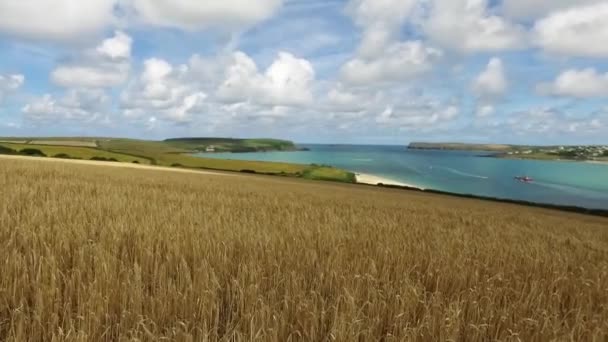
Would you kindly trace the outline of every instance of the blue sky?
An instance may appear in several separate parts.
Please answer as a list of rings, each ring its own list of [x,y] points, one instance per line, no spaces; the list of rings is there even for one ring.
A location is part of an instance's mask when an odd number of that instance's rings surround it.
[[[608,2],[597,0],[371,0],[226,0],[219,2],[156,0],[35,0],[19,2],[0,0],[0,136],[121,136],[152,139],[187,136],[277,137],[303,142],[401,144],[415,140],[550,144],[608,144],[608,45],[599,43],[608,41]]]

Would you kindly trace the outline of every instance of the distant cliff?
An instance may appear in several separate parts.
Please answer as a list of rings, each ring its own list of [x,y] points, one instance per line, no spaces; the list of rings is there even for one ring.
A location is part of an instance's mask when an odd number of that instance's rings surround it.
[[[207,152],[249,152],[272,151],[295,151],[300,149],[292,142],[284,140],[272,139],[245,139],[223,138],[194,137],[196,138],[182,138],[166,139],[164,142],[172,146],[188,150]]]
[[[477,151],[487,151],[504,152],[509,151],[515,148],[515,147],[511,145],[493,144],[479,144],[457,143],[437,143],[417,142],[413,142],[409,144],[408,149],[433,150],[454,150]]]

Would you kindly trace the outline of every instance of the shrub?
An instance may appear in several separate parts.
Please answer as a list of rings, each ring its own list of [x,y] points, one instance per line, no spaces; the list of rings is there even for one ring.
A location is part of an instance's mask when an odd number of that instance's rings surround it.
[[[140,164],[139,161],[135,160],[131,162],[135,164]]]
[[[178,163],[174,163],[170,165],[172,166],[170,167],[182,167],[184,166]]]
[[[97,161],[113,162],[117,162],[118,160],[114,158],[110,158],[95,156],[90,159],[90,160]]]
[[[256,174],[256,171],[247,169],[240,170],[241,173],[243,173]]]
[[[37,149],[31,148],[27,148],[20,150],[20,154],[26,155],[29,156],[35,156],[46,157],[46,154],[45,154],[41,151]]]
[[[0,146],[0,154],[5,154],[12,155],[17,153],[18,152],[10,148],[4,146]]]
[[[71,156],[65,153],[61,153],[57,154],[53,156],[54,158],[67,159],[74,159]]]

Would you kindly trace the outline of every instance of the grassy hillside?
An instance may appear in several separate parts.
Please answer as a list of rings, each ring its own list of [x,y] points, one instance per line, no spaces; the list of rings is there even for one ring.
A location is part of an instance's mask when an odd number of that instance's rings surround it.
[[[176,139],[172,141],[150,141],[130,139],[104,138],[35,138],[0,138],[0,153],[11,154],[11,150],[3,152],[3,148],[10,148],[13,152],[25,149],[33,149],[41,151],[45,156],[52,157],[58,156],[79,159],[104,158],[121,162],[133,162],[163,166],[194,168],[280,175],[284,176],[344,182],[354,182],[354,173],[336,168],[286,163],[227,160],[194,157],[189,154],[199,149],[204,149],[206,142],[221,142],[222,139],[212,138],[198,138]],[[223,139],[231,144],[233,151],[248,145],[252,150],[259,149],[279,149],[288,150],[292,143],[284,141],[268,139],[253,139],[247,140]]]
[[[408,149],[431,150],[449,150],[472,151],[482,151],[497,152],[491,157],[517,159],[550,160],[594,161],[599,161],[604,162],[608,161],[608,145],[586,145],[570,146],[566,145],[560,146],[543,146],[521,145],[485,144],[453,143],[435,143],[413,142],[409,144]]]
[[[297,149],[293,142],[289,141],[273,139],[243,139],[221,138],[176,138],[174,139],[168,139],[164,141],[166,143],[177,148],[198,151],[205,151],[207,147],[212,147],[215,152],[245,152],[268,151],[292,151]]]
[[[177,340],[182,341],[295,341],[400,341],[407,340],[436,341],[604,341],[608,336],[608,223],[606,219],[524,207],[395,190],[257,176],[214,176],[23,161],[0,162],[0,261],[0,340],[65,341]]]
[[[143,164],[149,164],[150,160],[148,159],[121,153],[116,153],[89,147],[73,146],[64,146],[53,144],[38,145],[34,143],[20,144],[0,142],[0,146],[17,151],[21,151],[25,149],[33,149],[41,151],[45,155],[49,157],[60,156],[66,158],[83,159],[102,158],[114,160],[121,162],[137,162]]]

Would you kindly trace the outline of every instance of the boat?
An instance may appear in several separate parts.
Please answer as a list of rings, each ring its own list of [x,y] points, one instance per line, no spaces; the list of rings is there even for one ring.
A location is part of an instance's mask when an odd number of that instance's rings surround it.
[[[517,176],[513,178],[521,182],[528,183],[535,181],[533,179],[533,178],[526,176]]]

